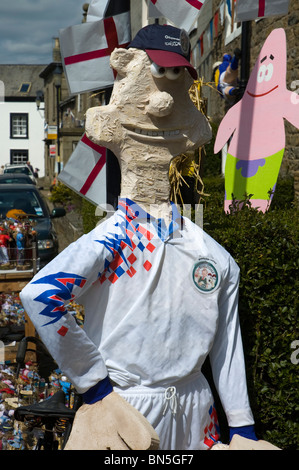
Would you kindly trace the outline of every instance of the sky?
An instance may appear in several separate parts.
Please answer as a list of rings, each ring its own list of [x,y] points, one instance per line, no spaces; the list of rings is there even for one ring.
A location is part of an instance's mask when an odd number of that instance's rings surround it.
[[[53,37],[59,37],[59,30],[82,22],[84,0],[0,0],[0,64],[49,64],[52,60]]]

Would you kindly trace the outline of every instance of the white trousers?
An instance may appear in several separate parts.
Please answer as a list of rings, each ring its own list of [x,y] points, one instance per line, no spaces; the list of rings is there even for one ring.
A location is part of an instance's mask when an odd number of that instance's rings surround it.
[[[118,393],[143,414],[155,429],[160,439],[160,450],[206,450],[212,445],[215,438],[219,433],[217,417],[213,401],[213,397],[209,385],[202,373],[199,373],[167,387],[161,387],[157,388],[136,386],[131,388],[125,389],[114,386],[114,390]]]

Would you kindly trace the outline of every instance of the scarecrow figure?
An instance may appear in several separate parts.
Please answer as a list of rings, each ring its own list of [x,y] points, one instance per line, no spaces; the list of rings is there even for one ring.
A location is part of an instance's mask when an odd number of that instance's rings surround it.
[[[241,52],[239,48],[235,49],[233,57],[229,54],[224,54],[221,63],[215,63],[215,80],[217,87],[217,89],[222,97],[231,104],[233,103],[233,99],[237,96],[239,92],[238,83],[238,71],[239,61],[241,54]]]
[[[206,357],[210,356],[214,379],[232,432],[255,438],[253,427],[254,422],[248,398],[242,344],[238,318],[238,287],[239,269],[232,257],[198,226],[180,215],[176,206],[169,202],[169,165],[174,156],[197,148],[211,139],[211,130],[207,121],[190,100],[188,91],[197,75],[189,61],[190,47],[187,32],[173,27],[154,24],[141,29],[127,49],[115,49],[111,56],[111,65],[118,73],[110,102],[107,106],[92,108],[87,113],[86,133],[91,140],[112,150],[119,160],[122,176],[120,197],[117,211],[93,230],[68,247],[36,275],[21,293],[21,299],[39,334],[63,372],[83,396],[85,404],[79,408],[67,449],[113,449],[136,448],[137,430],[133,439],[135,420],[132,413],[125,424],[118,418],[120,410],[130,404],[143,415],[155,430],[160,440],[160,449],[209,449],[220,436],[213,396],[201,369]],[[85,309],[84,329],[80,328],[64,306],[73,299]],[[205,267],[213,282],[199,283],[196,276]],[[115,430],[123,438],[111,445],[111,429],[115,424]],[[109,410],[109,424],[107,430],[101,418],[101,410]]]

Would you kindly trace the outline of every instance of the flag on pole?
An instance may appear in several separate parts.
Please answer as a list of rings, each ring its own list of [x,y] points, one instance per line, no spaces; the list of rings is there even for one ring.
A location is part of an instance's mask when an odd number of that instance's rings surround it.
[[[106,18],[130,11],[130,0],[91,0],[88,8],[86,21],[88,22],[97,21],[103,18]]]
[[[58,180],[91,202],[100,206],[105,210],[107,202],[106,173],[106,161],[107,149],[94,143],[84,134],[82,138],[77,145],[70,158],[58,176]]]
[[[110,66],[110,56],[113,50],[117,47],[125,47],[131,42],[130,13],[129,9],[123,12],[121,8],[121,13],[95,21],[88,22],[66,28],[60,31],[60,43],[62,59],[65,75],[67,79],[69,90],[71,94],[81,93],[98,89],[102,89],[113,85],[115,76],[113,71]],[[105,11],[109,8],[109,3]]]
[[[197,19],[200,13],[200,10],[203,5],[205,0],[183,0],[179,1],[175,0],[150,0],[153,5],[161,12],[164,17],[172,22],[176,27],[185,29],[189,33],[193,25]]]
[[[289,4],[289,0],[237,0],[236,11],[236,21],[248,21],[263,17],[267,17],[279,15],[284,15],[288,13]]]
[[[106,16],[105,14],[108,4],[110,0],[91,0],[91,1],[88,8],[86,19],[87,22],[91,22],[100,20]]]
[[[225,16],[225,5],[224,0],[222,0],[222,1],[219,7],[220,17],[221,25],[223,25]]]

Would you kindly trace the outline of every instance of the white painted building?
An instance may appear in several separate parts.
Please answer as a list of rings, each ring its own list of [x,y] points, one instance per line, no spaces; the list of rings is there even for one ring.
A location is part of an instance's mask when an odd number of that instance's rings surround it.
[[[40,72],[44,69],[45,65],[0,65],[0,148],[0,167],[10,164],[25,163],[29,161],[33,168],[39,168],[39,177],[43,177],[45,172],[44,151],[44,140],[45,136],[44,127],[44,106],[42,100],[39,109],[37,109],[36,98],[39,91],[43,92],[44,82],[39,76]]]

